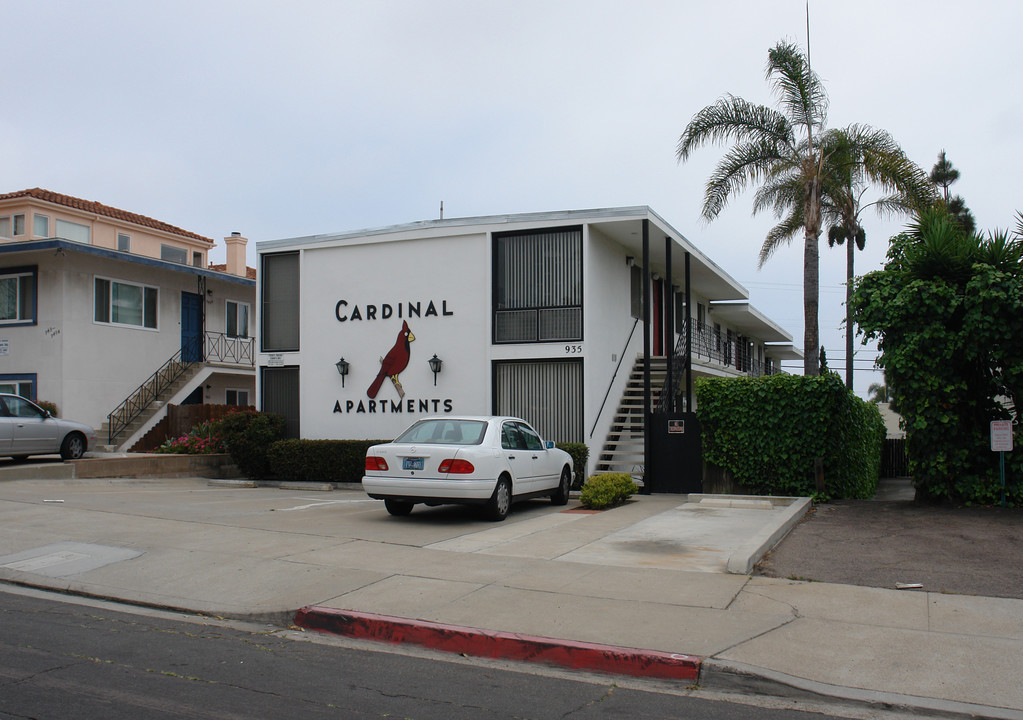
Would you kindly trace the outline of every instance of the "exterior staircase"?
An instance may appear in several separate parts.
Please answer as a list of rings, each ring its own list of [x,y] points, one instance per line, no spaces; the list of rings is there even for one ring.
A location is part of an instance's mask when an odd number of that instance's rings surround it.
[[[644,361],[640,355],[636,360],[616,412],[606,440],[596,463],[596,472],[628,473],[641,483],[644,473],[644,449],[645,445],[644,428],[643,381]],[[664,387],[667,374],[667,361],[664,356],[650,357],[651,397],[652,406],[657,407],[660,394]]]
[[[109,417],[97,431],[97,437],[101,443],[100,450],[107,452],[114,452],[120,450],[144,426],[158,413],[162,411],[167,402],[172,399],[193,379],[207,367],[201,362],[192,363],[178,361],[167,365],[163,377],[153,376],[135,392],[140,396],[149,400],[143,408],[117,435],[110,444],[102,444],[110,438],[110,421]],[[169,384],[161,381],[164,377],[175,377]]]

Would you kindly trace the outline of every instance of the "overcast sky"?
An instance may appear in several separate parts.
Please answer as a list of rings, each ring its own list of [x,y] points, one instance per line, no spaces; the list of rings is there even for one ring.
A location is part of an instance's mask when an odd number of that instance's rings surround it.
[[[711,225],[700,220],[704,182],[724,149],[707,146],[681,167],[673,154],[680,133],[693,114],[726,93],[773,105],[764,71],[768,49],[783,39],[807,47],[806,0],[721,2],[592,0],[280,2],[202,0],[198,2],[0,0],[5,30],[1,46],[6,110],[0,114],[1,192],[40,187],[150,216],[218,240],[210,259],[224,262],[223,237],[236,230],[249,238],[249,264],[254,266],[256,242],[437,218],[443,200],[446,218],[508,213],[648,205],[750,290],[752,303],[802,342],[801,249],[798,240],[757,269],[756,256],[774,217],[751,215],[751,196],[737,197]],[[963,175],[953,190],[963,196],[982,229],[1008,228],[1023,205],[1019,176],[1023,161],[1023,113],[1019,89],[1023,3],[991,0],[810,0],[810,57],[830,96],[829,126],[863,123],[888,130],[912,158],[928,172],[942,149]],[[843,368],[844,249],[829,250],[822,247],[821,336],[833,368]],[[889,236],[901,230],[903,220],[867,218],[867,249],[857,255],[857,274],[881,267]],[[862,396],[877,374],[857,371],[856,390]],[[869,368],[875,353],[864,347],[856,367]]]

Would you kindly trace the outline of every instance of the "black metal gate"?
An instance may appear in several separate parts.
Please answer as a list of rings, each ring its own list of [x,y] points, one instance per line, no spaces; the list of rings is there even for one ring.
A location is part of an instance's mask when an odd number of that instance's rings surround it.
[[[887,438],[884,442],[882,454],[882,459],[880,473],[880,478],[891,478],[908,477],[908,458],[905,438]]]

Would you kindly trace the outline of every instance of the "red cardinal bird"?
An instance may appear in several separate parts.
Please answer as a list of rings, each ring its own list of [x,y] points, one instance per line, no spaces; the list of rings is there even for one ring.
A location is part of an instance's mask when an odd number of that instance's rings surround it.
[[[410,356],[410,349],[409,345],[415,338],[408,326],[407,322],[403,321],[403,325],[394,345],[388,352],[381,362],[381,369],[367,392],[368,398],[375,398],[385,378],[390,377],[398,390],[400,396],[404,396],[397,376],[407,367]]]

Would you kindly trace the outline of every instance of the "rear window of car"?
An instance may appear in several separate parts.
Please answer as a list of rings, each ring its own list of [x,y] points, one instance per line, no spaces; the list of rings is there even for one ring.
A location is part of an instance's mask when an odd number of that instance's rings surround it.
[[[482,443],[487,427],[487,422],[478,420],[457,420],[439,419],[437,420],[424,420],[415,424],[393,441],[397,443],[444,444],[465,445],[474,445]]]

